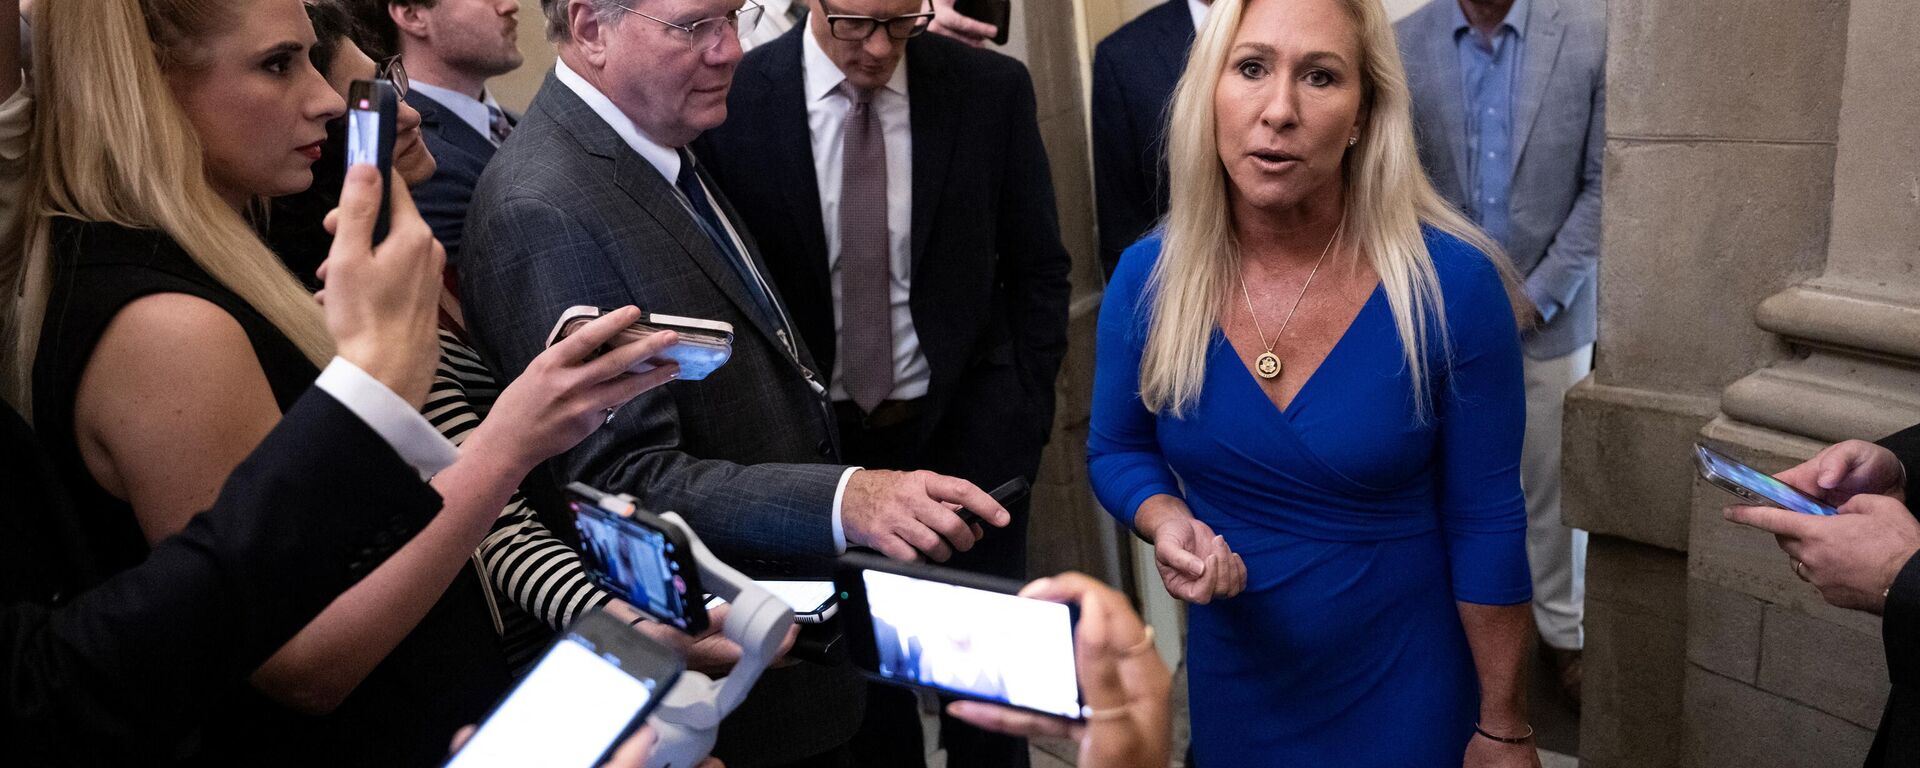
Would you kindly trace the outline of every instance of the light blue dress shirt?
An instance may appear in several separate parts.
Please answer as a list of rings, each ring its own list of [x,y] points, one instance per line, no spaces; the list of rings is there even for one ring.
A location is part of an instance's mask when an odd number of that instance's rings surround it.
[[[1457,2],[1454,6],[1455,22],[1454,35],[1461,67],[1465,114],[1468,166],[1466,170],[1470,204],[1467,214],[1496,241],[1506,248],[1509,235],[1509,196],[1516,150],[1513,144],[1513,105],[1525,35],[1528,0],[1517,0],[1489,42],[1473,29]]]

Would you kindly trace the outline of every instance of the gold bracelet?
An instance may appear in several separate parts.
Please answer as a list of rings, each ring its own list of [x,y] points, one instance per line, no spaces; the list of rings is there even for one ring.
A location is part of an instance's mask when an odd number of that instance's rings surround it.
[[[1524,735],[1517,737],[1504,737],[1495,735],[1487,731],[1476,722],[1474,729],[1478,735],[1500,743],[1516,745],[1528,743],[1533,737],[1535,732],[1533,727],[1529,724]]]

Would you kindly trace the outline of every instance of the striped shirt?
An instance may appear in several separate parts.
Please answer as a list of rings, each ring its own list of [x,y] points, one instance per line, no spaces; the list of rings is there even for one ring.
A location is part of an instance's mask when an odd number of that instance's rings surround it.
[[[576,551],[554,536],[520,492],[516,491],[473,556],[508,660],[518,673],[536,658],[553,635],[582,612],[605,605],[614,598],[589,581]],[[452,444],[461,445],[497,399],[500,387],[477,354],[450,331],[439,330],[441,354],[434,382],[421,412]]]

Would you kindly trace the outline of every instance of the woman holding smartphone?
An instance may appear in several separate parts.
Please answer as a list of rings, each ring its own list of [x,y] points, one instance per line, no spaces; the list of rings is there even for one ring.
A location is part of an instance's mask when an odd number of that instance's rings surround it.
[[[25,267],[11,383],[88,515],[70,522],[92,580],[126,568],[210,502],[225,477],[309,385],[333,352],[315,300],[270,252],[247,221],[256,199],[305,190],[325,138],[324,122],[341,114],[344,103],[307,60],[314,33],[299,0],[71,0],[36,9],[34,71],[39,94],[24,204]],[[501,395],[502,416],[471,435],[458,462],[432,479],[446,506],[432,523],[262,665],[212,720],[196,755],[169,755],[225,764],[298,763],[350,765],[429,762],[442,753],[444,734],[477,717],[506,686],[507,675],[469,558],[522,477],[540,461],[598,427],[603,412],[666,380],[666,374],[633,376],[626,371],[658,350],[626,347],[587,363],[584,358],[620,328],[617,317],[546,355],[544,373]],[[390,241],[423,258],[443,259],[402,184],[393,185]],[[220,617],[181,615],[181,621],[218,621]]]

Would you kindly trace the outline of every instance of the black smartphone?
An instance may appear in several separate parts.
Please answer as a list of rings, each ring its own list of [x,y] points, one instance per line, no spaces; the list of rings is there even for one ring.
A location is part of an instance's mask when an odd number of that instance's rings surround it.
[[[988,494],[1004,508],[1026,497],[1031,492],[1031,484],[1022,475],[1008,481]],[[965,523],[970,525],[979,524],[985,527],[983,522],[977,513],[969,509],[962,507],[957,513]]]
[[[1003,46],[1007,44],[1009,36],[1012,0],[955,0],[954,9],[961,14],[996,26],[997,30],[991,42]]]
[[[1078,609],[1073,605],[1016,596],[1020,583],[945,568],[893,561],[855,552],[841,557],[835,575],[848,651],[857,666],[871,678],[895,684],[930,689],[950,696],[993,702],[1061,718],[1083,719],[1085,710],[1075,665],[1074,640]]]
[[[1808,495],[1765,473],[1737,461],[1702,444],[1695,443],[1695,456],[1697,467],[1702,477],[1712,484],[1753,505],[1772,506],[1811,515],[1832,516],[1839,514],[1837,509]]]
[[[632,497],[608,495],[577,481],[565,489],[578,527],[582,563],[592,581],[654,618],[693,635],[704,631],[709,625],[697,564],[683,532],[637,506]]]
[[[590,768],[597,765],[641,724],[685,669],[682,656],[602,611],[593,611],[578,618],[537,662],[530,672],[494,707],[471,738],[444,764],[450,768],[518,768],[534,765],[562,768]]]
[[[350,84],[347,119],[347,165],[367,164],[375,166],[380,174],[382,194],[380,206],[371,242],[376,245],[385,239],[390,223],[390,184],[398,107],[398,95],[391,82],[384,80],[355,80]]]

